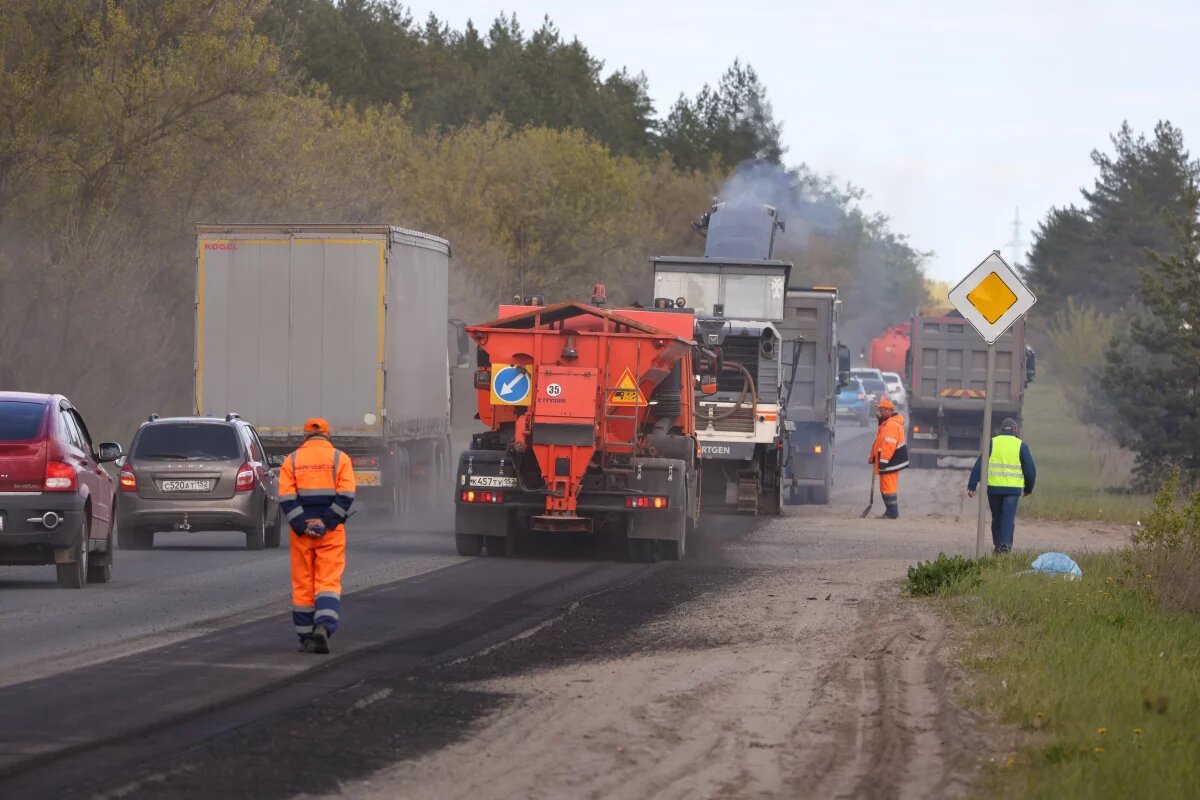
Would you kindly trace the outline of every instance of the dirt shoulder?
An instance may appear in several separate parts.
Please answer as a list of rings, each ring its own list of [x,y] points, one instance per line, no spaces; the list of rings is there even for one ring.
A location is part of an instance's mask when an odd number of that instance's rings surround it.
[[[908,512],[900,522],[857,518],[867,494],[842,485],[829,508],[799,508],[718,545],[703,546],[697,559],[665,567],[633,588],[584,600],[555,623],[462,664],[445,677],[466,692],[506,698],[454,743],[345,787],[342,796],[357,800],[398,797],[872,797],[922,798],[959,796],[970,786],[980,763],[1006,749],[984,724],[960,708],[954,699],[961,684],[945,624],[923,605],[900,597],[900,581],[908,565],[941,552],[973,554],[975,539],[973,508],[958,508],[963,472],[907,472],[902,483],[902,508]],[[1125,541],[1126,531],[1116,526],[1021,522],[1017,544],[1029,549],[1107,549]]]

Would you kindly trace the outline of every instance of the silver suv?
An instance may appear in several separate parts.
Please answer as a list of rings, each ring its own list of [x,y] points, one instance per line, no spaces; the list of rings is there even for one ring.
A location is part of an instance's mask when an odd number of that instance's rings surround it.
[[[232,413],[224,419],[193,417],[163,418],[153,415],[140,426],[121,465],[117,503],[117,537],[121,549],[151,549],[156,531],[192,531],[237,530],[245,533],[247,549],[281,546],[282,521],[278,501],[278,483],[255,429]]]

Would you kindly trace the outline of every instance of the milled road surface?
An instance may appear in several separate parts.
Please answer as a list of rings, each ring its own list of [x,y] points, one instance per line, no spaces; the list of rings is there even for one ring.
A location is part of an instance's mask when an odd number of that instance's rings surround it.
[[[448,534],[360,532],[351,553],[362,589],[346,599],[347,625],[330,660],[292,653],[286,630],[286,562],[281,553],[194,550],[127,554],[117,584],[95,588],[100,609],[54,588],[13,590],[13,583],[40,579],[0,570],[0,625],[10,614],[41,655],[32,660],[3,653],[14,670],[43,669],[45,677],[0,689],[0,796],[199,798],[348,797],[942,797],[965,792],[990,746],[976,719],[958,709],[943,623],[898,593],[898,579],[914,560],[974,549],[973,504],[965,503],[963,471],[908,471],[901,477],[902,521],[857,518],[867,499],[867,430],[840,431],[838,482],[831,507],[799,507],[772,521],[710,516],[683,564],[637,565],[564,556],[518,560],[457,559]],[[80,628],[50,609],[71,610],[144,648],[123,658],[65,671],[52,654],[94,662],[96,648],[71,644]],[[1108,547],[1123,539],[1120,529],[1020,522],[1016,541],[1021,547]],[[215,589],[229,597],[215,615],[191,610]]]

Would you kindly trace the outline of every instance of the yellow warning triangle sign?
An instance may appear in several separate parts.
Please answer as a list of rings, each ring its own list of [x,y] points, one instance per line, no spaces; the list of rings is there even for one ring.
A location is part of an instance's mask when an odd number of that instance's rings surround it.
[[[609,405],[647,405],[646,399],[639,389],[630,369],[626,368],[617,384],[615,389],[610,392],[608,399]]]

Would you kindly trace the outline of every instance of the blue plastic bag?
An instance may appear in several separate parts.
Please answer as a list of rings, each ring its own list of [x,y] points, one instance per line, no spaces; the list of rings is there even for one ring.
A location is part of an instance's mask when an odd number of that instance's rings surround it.
[[[1033,572],[1045,574],[1061,574],[1072,580],[1082,578],[1082,572],[1078,565],[1067,555],[1057,552],[1048,552],[1040,555],[1031,564]]]

